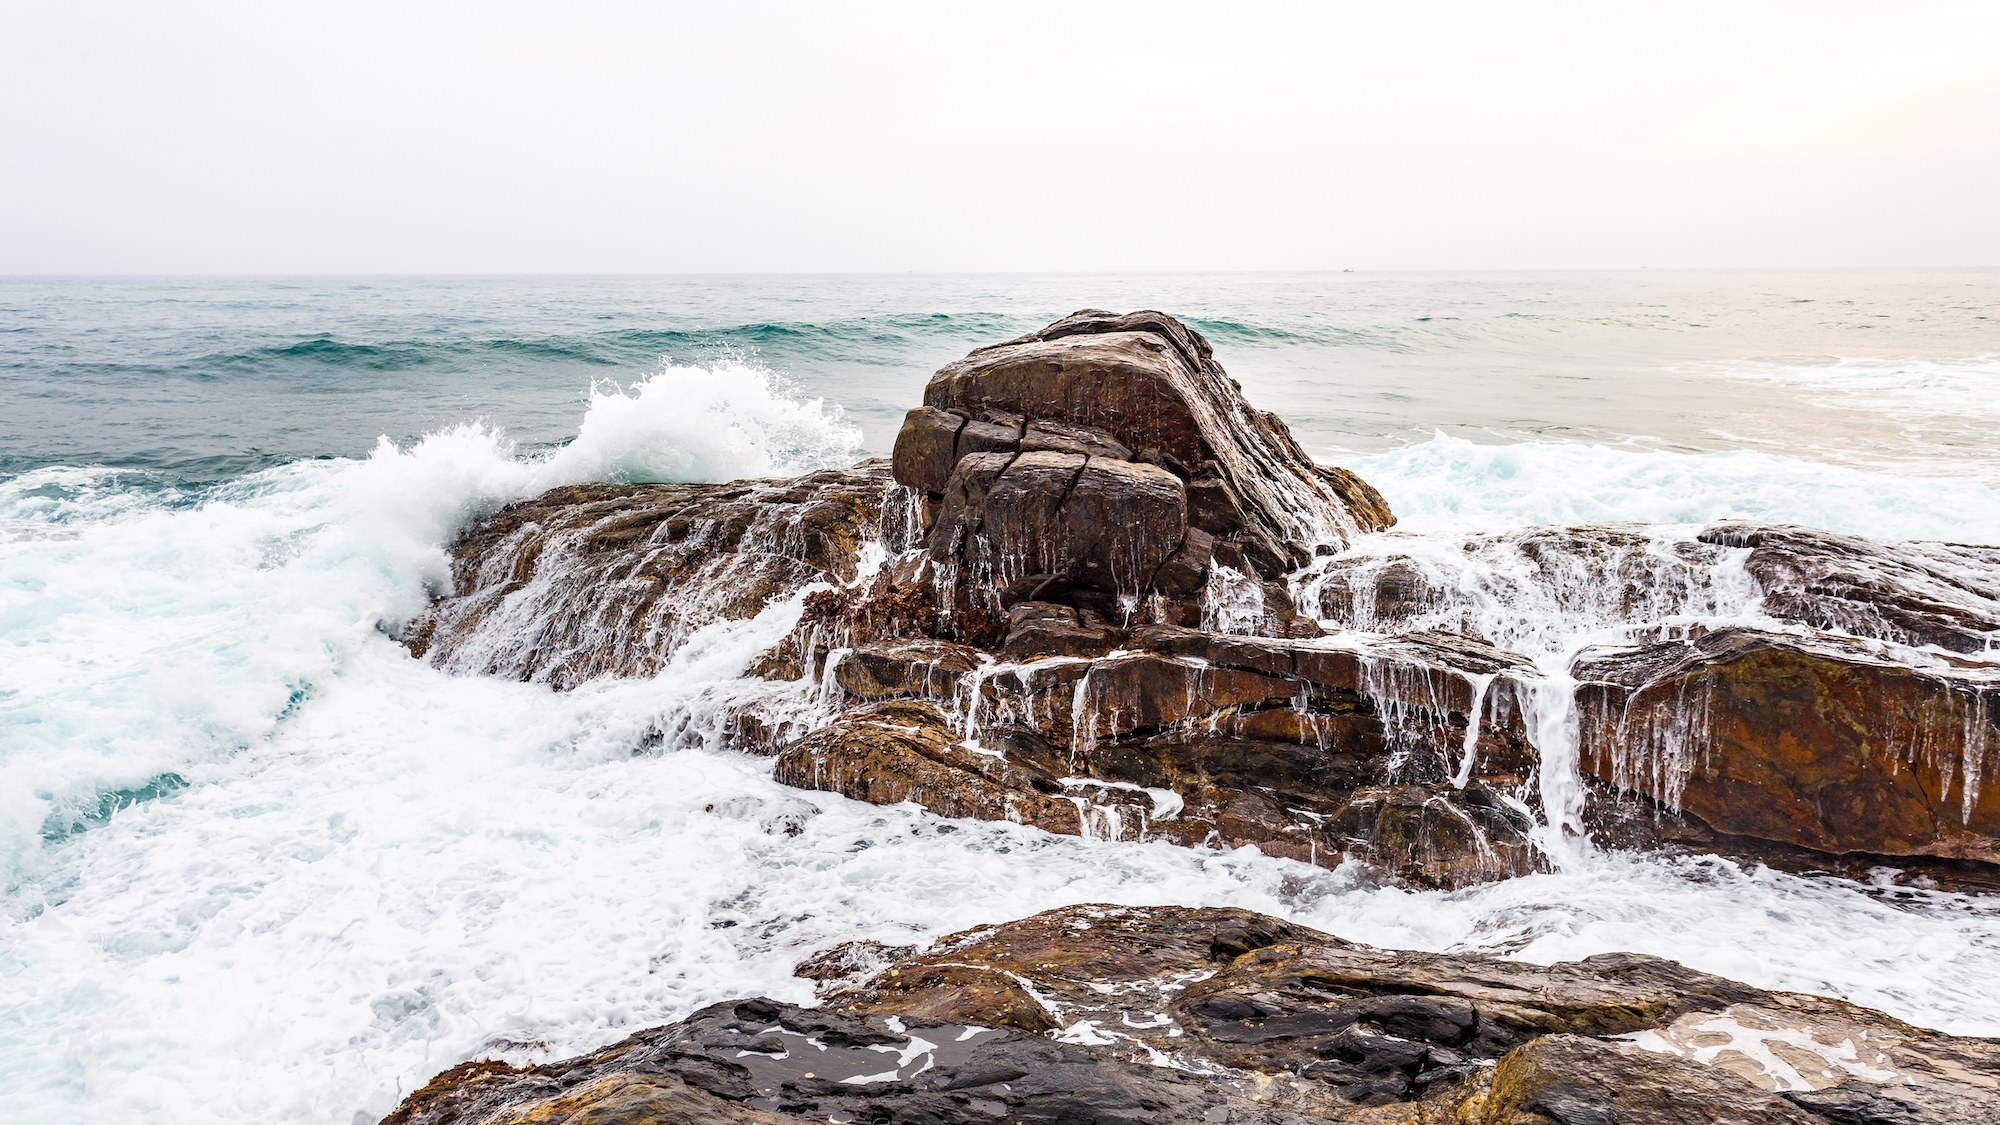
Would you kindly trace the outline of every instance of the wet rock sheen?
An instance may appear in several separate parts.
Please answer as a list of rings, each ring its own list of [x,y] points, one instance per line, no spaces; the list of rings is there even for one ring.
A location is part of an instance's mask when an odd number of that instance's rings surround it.
[[[1616,953],[1546,967],[1485,957],[1395,952],[1355,945],[1296,924],[1242,910],[1077,906],[946,937],[921,955],[847,946],[812,957],[800,970],[819,983],[823,1003],[813,1010],[760,998],[719,1004],[581,1057],[524,1069],[486,1060],[451,1068],[406,1100],[384,1125],[465,1125],[507,1122],[798,1122],[1295,1123],[1322,1121],[1520,1125],[1551,1122],[1626,1125],[1986,1121],[2000,1113],[2000,1042],[1942,1036],[1841,1001],[1763,991],[1654,958]]]

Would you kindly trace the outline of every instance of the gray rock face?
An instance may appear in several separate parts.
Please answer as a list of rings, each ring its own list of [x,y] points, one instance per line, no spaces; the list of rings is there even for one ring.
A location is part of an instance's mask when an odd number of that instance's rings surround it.
[[[800,972],[822,984],[822,1006],[810,1010],[762,999],[720,1004],[579,1058],[532,1068],[469,1062],[444,1073],[406,1101],[384,1125],[464,1125],[507,1122],[1024,1122],[1297,1123],[1316,1121],[1476,1125],[1763,1125],[1847,1125],[1854,1121],[1961,1125],[2000,1114],[2000,1043],[1931,1033],[1839,1001],[1759,990],[1651,957],[1615,953],[1546,967],[1492,958],[1376,950],[1246,910],[1076,906],[944,938],[925,954],[846,946],[809,959]]]
[[[1730,548],[1751,548],[1744,566],[1761,587],[1765,612],[1823,630],[1834,630],[1916,646],[1931,645],[1963,653],[1979,652],[2000,643],[2000,548],[1874,540],[1806,527],[1727,521],[1708,526],[1697,538],[1702,542]]]

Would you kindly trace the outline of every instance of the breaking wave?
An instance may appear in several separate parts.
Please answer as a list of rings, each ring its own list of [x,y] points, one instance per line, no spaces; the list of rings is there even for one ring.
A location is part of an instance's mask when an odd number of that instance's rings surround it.
[[[1803,524],[1847,533],[1896,538],[2000,545],[2000,493],[1977,482],[1913,478],[1750,451],[1693,454],[1538,441],[1489,446],[1440,433],[1428,441],[1404,449],[1342,462],[1382,491],[1398,518],[1397,531],[1420,533],[1496,530],[1527,525],[1627,521],[1650,524],[1703,523],[1729,518]]]

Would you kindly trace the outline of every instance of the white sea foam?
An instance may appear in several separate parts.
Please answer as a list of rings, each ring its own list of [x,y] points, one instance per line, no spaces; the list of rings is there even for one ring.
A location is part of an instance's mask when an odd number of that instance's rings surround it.
[[[1398,530],[1419,533],[1497,530],[1525,525],[1625,521],[1648,523],[1701,523],[1730,518],[1805,524],[1852,534],[2000,545],[2000,493],[1973,481],[1914,478],[1751,451],[1692,454],[1546,442],[1485,445],[1439,433],[1430,440],[1398,451],[1342,461],[1381,491],[1399,519]]]
[[[729,356],[705,366],[668,364],[626,389],[607,383],[592,387],[588,412],[576,438],[536,468],[540,486],[590,481],[652,482],[726,480],[786,475],[852,461],[860,447],[861,431],[845,421],[840,407],[790,394],[777,376],[739,356]]]
[[[1235,905],[1290,916],[1361,941],[1412,948],[1498,950],[1541,962],[1624,948],[1653,952],[1762,985],[1835,993],[1955,1032],[2000,1033],[2000,960],[1992,906],[1950,895],[1879,891],[1700,862],[1589,856],[1561,872],[1448,894],[1399,891],[1260,855],[1054,838],[1016,825],[942,821],[910,806],[877,807],[775,785],[766,762],[712,749],[652,750],[652,735],[742,684],[740,670],[796,620],[796,601],[702,632],[662,677],[554,693],[535,685],[445,675],[409,657],[384,633],[446,579],[444,546],[467,518],[530,489],[587,476],[790,471],[826,455],[839,423],[747,392],[693,412],[647,390],[594,399],[582,438],[549,459],[513,457],[502,435],[471,425],[356,461],[303,462],[214,489],[205,502],[120,487],[114,475],[6,482],[6,517],[50,532],[0,543],[0,993],[12,1120],[368,1122],[438,1070],[468,1057],[548,1058],[576,1052],[733,995],[810,996],[788,969],[807,950],[854,937],[908,941],[1082,901]],[[678,461],[670,446],[721,416],[775,420]],[[1943,521],[1960,500],[1934,492],[1908,519]],[[1517,485],[1516,508],[1549,511],[1567,501]],[[1576,491],[1550,471],[1544,491]]]
[[[1912,419],[1928,415],[2000,420],[2000,355],[1990,354],[1945,359],[1902,356],[1756,356],[1684,366],[1686,373],[1772,384],[1801,392],[1801,397],[1823,405],[1896,415]]]

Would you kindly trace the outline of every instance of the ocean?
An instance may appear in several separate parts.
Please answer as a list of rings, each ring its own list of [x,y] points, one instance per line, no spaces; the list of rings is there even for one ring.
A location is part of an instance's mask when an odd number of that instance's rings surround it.
[[[1657,859],[1586,848],[1553,872],[1450,893],[1410,891],[1262,855],[1064,838],[778,787],[765,760],[699,745],[650,747],[646,732],[714,703],[797,617],[796,604],[701,632],[660,677],[572,690],[445,674],[411,658],[390,635],[449,583],[446,551],[459,530],[504,503],[561,483],[780,476],[885,452],[939,365],[1084,307],[1165,309],[1204,333],[1254,405],[1281,415],[1314,458],[1353,469],[1384,492],[1411,544],[1533,524],[1620,520],[1675,527],[1735,516],[1890,537],[2000,544],[2000,270],[1400,274],[0,279],[0,1050],[8,1060],[10,1121],[372,1122],[437,1071],[468,1058],[555,1059],[740,995],[811,998],[789,968],[809,952],[858,937],[905,944],[1078,901],[1246,906],[1377,945],[1563,960],[1616,949],[1655,953],[1761,986],[1837,995],[1954,1034],[2000,1035],[2000,901],[1922,886],[1790,875],[1713,858]]]

